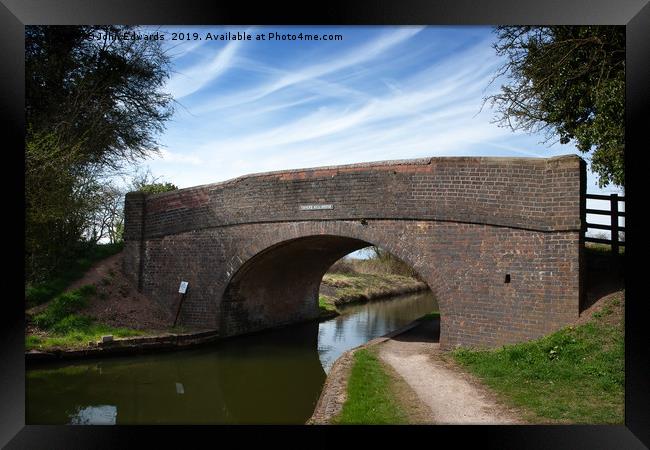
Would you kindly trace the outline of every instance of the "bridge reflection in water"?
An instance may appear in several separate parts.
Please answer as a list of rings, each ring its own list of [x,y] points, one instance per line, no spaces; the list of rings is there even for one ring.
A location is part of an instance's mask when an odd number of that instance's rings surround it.
[[[398,328],[438,307],[429,292],[350,307],[349,314],[321,323],[311,322],[234,338],[205,347],[177,352],[114,358],[29,369],[26,378],[27,424],[303,424],[312,414],[330,366],[344,351]]]

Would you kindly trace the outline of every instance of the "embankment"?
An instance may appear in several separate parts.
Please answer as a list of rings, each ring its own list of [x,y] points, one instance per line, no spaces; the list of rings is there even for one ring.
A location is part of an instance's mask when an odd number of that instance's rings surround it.
[[[414,293],[428,289],[426,283],[411,277],[393,274],[373,274],[352,272],[354,273],[327,273],[323,278],[320,288],[320,295],[325,298],[326,302],[336,306],[341,306],[353,303],[361,303],[388,297]]]

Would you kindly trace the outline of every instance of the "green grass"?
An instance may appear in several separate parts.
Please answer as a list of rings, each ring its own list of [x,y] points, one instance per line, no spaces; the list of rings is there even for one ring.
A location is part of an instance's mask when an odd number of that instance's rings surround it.
[[[319,307],[322,313],[323,312],[327,312],[325,313],[333,312],[337,312],[337,310],[335,306],[331,303],[331,299],[328,297],[323,295],[319,295]]]
[[[55,332],[64,333],[71,329],[77,328],[80,324],[78,319],[70,317],[74,313],[86,306],[89,300],[96,292],[96,288],[91,285],[86,285],[76,290],[60,294],[49,303],[44,311],[34,317],[33,321],[36,326],[43,330],[51,330]]]
[[[528,421],[564,422],[586,424],[622,424],[624,420],[624,335],[622,293],[607,302],[604,308],[593,316],[589,322],[575,327],[568,327],[538,340],[507,346],[491,351],[478,351],[466,349],[455,350],[452,354],[457,361],[479,377],[507,401],[529,412]]]
[[[348,273],[326,273],[323,278],[322,283],[335,289],[334,297],[345,303],[352,301],[377,298],[392,292],[399,291],[400,289],[412,287],[420,282],[416,279],[406,276],[390,274]]]
[[[391,380],[378,359],[369,349],[362,349],[355,352],[353,365],[349,379],[347,389],[348,397],[339,415],[332,422],[336,424],[402,424],[407,423],[407,416],[400,406],[391,390]]]
[[[89,341],[97,342],[103,335],[112,335],[115,337],[126,337],[143,335],[144,331],[121,328],[116,328],[100,324],[95,324],[88,317],[70,315],[77,321],[74,328],[67,329],[65,333],[56,333],[46,336],[27,335],[26,340],[26,350],[38,349],[39,350],[46,350],[56,348],[62,348],[69,349],[86,347]]]
[[[61,293],[73,282],[81,278],[90,267],[95,263],[117,253],[123,249],[123,243],[115,244],[99,244],[89,248],[84,254],[66,264],[64,269],[59,271],[43,281],[26,285],[25,289],[26,305],[29,308],[47,302]]]
[[[339,312],[333,303],[333,299],[327,296],[323,295],[319,295],[319,315],[321,319],[327,319],[331,318],[340,314]]]
[[[33,322],[45,335],[27,335],[26,340],[26,349],[76,348],[86,346],[89,341],[96,341],[103,335],[111,334],[117,337],[123,337],[140,335],[144,332],[122,328],[116,328],[96,323],[89,317],[77,314],[88,302],[91,297],[97,293],[93,285],[86,285],[76,290],[58,295],[49,303],[44,311],[34,317]]]

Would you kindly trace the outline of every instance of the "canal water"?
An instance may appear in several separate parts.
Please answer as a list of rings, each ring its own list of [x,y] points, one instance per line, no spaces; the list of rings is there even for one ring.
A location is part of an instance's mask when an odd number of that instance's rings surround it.
[[[321,323],[306,323],[230,339],[194,349],[155,354],[107,358],[30,368],[26,373],[26,424],[302,424],[311,416],[321,392],[327,373],[336,359],[345,351],[399,328],[429,312],[437,310],[437,302],[429,291],[345,308],[345,314]]]

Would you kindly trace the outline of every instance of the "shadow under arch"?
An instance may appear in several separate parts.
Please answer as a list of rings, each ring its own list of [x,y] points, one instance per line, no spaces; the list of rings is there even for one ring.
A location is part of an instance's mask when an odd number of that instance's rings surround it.
[[[431,273],[424,273],[410,261],[409,257],[392,245],[386,245],[363,236],[355,237],[337,234],[317,234],[298,237],[286,240],[267,246],[240,263],[239,267],[233,271],[222,296],[219,325],[220,333],[226,337],[316,318],[319,314],[318,299],[320,284],[323,276],[332,264],[349,253],[370,246],[377,246],[383,248],[411,266],[427,284],[430,290],[436,295],[435,291],[431,288]]]

